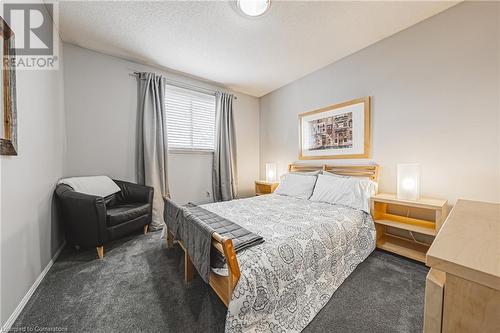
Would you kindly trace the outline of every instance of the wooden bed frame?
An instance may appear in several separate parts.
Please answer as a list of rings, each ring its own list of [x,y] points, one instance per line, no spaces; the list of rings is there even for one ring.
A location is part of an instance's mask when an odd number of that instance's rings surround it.
[[[236,254],[233,245],[232,240],[223,237],[217,233],[212,234],[212,246],[223,255],[226,260],[228,268],[228,276],[220,276],[210,271],[209,284],[226,306],[228,306],[233,291],[240,277],[240,269]],[[295,164],[290,164],[288,168],[288,172],[308,172],[312,171],[323,170],[340,175],[356,177],[367,177],[374,181],[378,182],[379,170],[379,165],[317,165]],[[184,278],[186,283],[190,282],[194,275],[195,270],[190,257],[181,239],[178,243],[184,251]],[[167,231],[167,248],[173,247],[174,239],[172,232]]]

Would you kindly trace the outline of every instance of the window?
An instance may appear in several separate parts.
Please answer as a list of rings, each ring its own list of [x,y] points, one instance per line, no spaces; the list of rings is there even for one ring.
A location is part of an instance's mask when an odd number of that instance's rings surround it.
[[[215,144],[215,110],[216,100],[214,95],[199,92],[167,84],[166,89],[166,110],[167,132],[169,149],[174,150],[198,150],[213,151]]]

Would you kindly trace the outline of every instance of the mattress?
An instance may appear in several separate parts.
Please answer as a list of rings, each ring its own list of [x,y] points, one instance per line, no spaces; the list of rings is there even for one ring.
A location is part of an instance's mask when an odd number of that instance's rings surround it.
[[[352,272],[375,248],[375,228],[371,216],[365,212],[340,205],[322,203],[274,194],[243,199],[202,205],[202,207],[236,223],[249,230],[264,237],[265,242],[237,254],[241,275],[228,307],[225,332],[299,332],[308,325],[329,300],[335,291]]]

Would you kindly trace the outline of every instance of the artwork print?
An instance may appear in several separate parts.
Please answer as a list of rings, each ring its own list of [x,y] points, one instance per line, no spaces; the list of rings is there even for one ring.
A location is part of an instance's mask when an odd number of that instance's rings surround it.
[[[321,109],[299,114],[300,138],[300,148],[299,159],[325,159],[348,158],[365,158],[369,157],[370,147],[370,97],[365,97],[329,106]]]
[[[332,116],[310,121],[308,122],[310,137],[309,149],[312,150],[337,149],[342,148],[352,148],[352,112],[348,112],[343,114]]]
[[[1,108],[0,113],[0,155],[17,155],[17,120],[16,97],[16,68],[8,60],[15,56],[14,47],[14,33],[1,16],[0,18],[0,34],[2,38],[0,57],[2,61],[2,67],[0,71],[0,79],[2,90],[0,93],[0,104]]]

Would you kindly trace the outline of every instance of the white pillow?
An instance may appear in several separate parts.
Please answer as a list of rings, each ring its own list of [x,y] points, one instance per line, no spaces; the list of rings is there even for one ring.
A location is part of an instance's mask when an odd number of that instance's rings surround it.
[[[280,177],[280,181],[283,180],[286,175],[291,174],[303,175],[316,176],[322,173],[322,170],[317,170],[315,171],[304,172],[298,171],[291,171],[286,174],[285,174]]]
[[[377,191],[377,184],[367,178],[343,177],[333,177],[330,175],[319,175],[312,195],[309,200],[334,204],[340,204],[364,211],[370,214],[370,200],[371,196],[375,195]]]
[[[279,185],[274,193],[282,195],[285,195],[304,199],[308,199],[311,195],[313,191],[316,182],[317,176],[315,175],[311,175],[295,173],[287,173],[282,179]]]
[[[322,169],[322,173],[320,174],[331,176],[342,178],[349,178],[349,176],[345,176],[337,174],[323,170]]]

